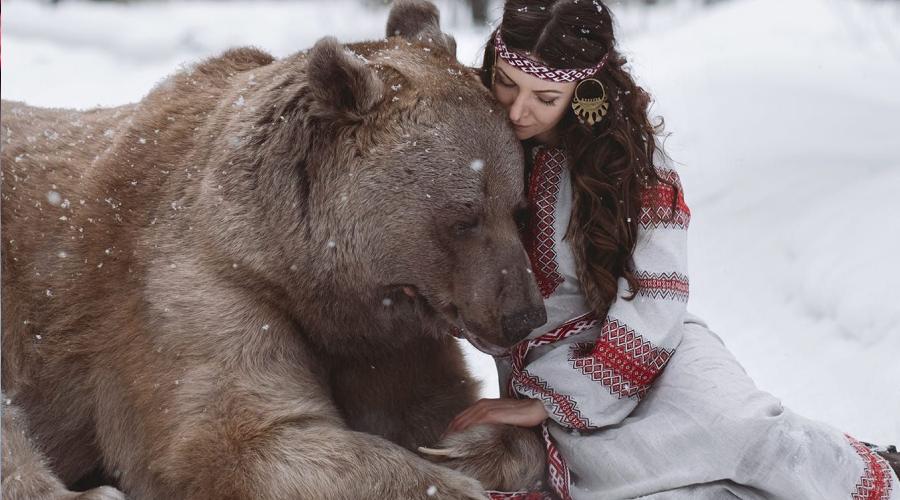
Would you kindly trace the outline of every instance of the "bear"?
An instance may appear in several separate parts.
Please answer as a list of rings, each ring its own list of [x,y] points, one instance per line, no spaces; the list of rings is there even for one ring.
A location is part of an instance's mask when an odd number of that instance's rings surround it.
[[[417,455],[417,447],[442,447],[441,434],[454,415],[478,400],[478,383],[468,374],[455,334],[498,356],[547,320],[514,217],[525,206],[522,150],[503,111],[474,73],[455,59],[455,41],[440,31],[437,8],[421,0],[402,0],[392,8],[384,40],[344,45],[326,36],[309,49],[278,60],[255,48],[238,48],[184,69],[158,84],[137,104],[83,111],[38,108],[4,100],[2,107],[2,494],[9,499],[323,499],[484,499],[486,489],[515,489],[544,474],[544,445],[531,430],[493,424],[452,436],[452,460]]]

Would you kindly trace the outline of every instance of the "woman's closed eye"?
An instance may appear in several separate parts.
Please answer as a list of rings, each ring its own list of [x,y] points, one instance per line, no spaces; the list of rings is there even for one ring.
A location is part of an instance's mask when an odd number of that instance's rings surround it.
[[[504,88],[517,88],[518,86],[515,82],[510,79],[507,75],[501,72],[498,72],[494,83]],[[554,106],[559,98],[546,99],[541,97],[540,93],[536,92],[534,94],[536,99],[542,104],[548,106]]]
[[[549,100],[542,98],[539,96],[537,96],[537,99],[543,104],[548,106],[552,106],[556,103],[558,99],[557,98],[549,99]]]
[[[503,87],[509,88],[513,88],[517,86],[514,82],[508,81],[507,81],[505,77],[498,77],[495,82],[496,83]]]

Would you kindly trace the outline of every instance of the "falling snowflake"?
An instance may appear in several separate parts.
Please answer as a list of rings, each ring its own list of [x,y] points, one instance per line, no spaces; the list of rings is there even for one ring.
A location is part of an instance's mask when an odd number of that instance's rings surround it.
[[[47,199],[50,204],[54,206],[58,206],[62,203],[62,199],[61,195],[57,192],[53,190],[47,192]]]

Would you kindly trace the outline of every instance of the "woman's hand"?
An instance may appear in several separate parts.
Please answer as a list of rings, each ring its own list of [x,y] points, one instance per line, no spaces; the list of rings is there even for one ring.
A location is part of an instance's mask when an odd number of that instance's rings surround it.
[[[507,424],[522,427],[533,427],[547,419],[548,415],[540,400],[527,398],[523,399],[502,398],[498,399],[482,399],[456,416],[444,432],[445,435],[453,432],[462,431],[475,425],[486,423],[496,423]]]

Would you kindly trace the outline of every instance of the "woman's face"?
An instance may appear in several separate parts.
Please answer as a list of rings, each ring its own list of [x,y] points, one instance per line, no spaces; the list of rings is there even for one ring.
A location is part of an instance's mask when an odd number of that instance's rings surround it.
[[[576,82],[563,83],[546,81],[525,73],[498,58],[494,67],[495,75],[493,95],[508,108],[509,117],[515,127],[515,131],[519,140],[534,138],[543,144],[555,144],[554,130],[556,125],[569,109],[575,90]]]

